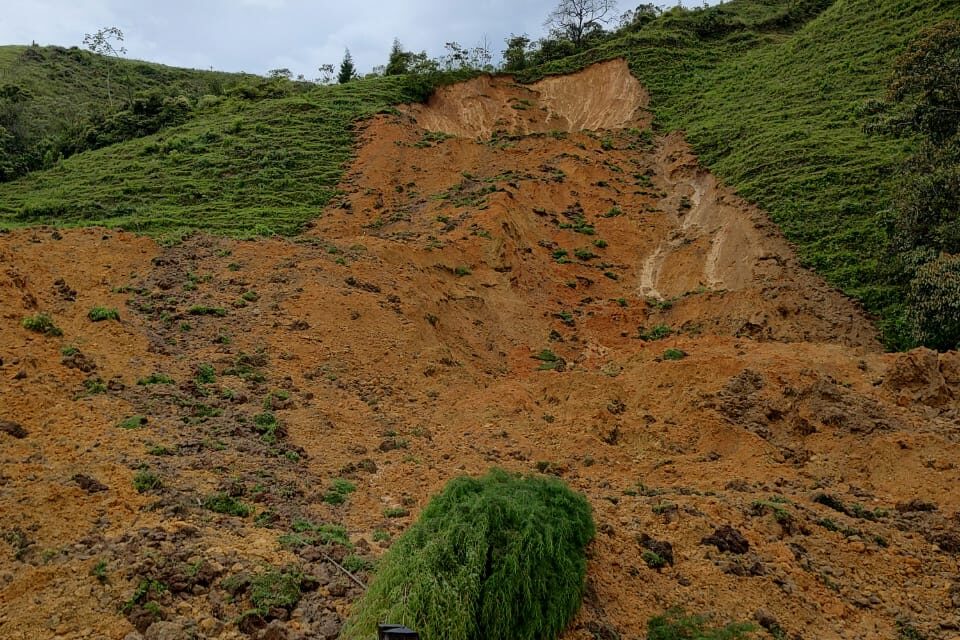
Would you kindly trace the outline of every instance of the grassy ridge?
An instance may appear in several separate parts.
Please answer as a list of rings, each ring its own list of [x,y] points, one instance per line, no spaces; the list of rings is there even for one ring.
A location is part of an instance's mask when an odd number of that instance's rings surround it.
[[[0,186],[0,227],[49,223],[63,225],[107,225],[161,236],[192,228],[238,236],[297,233],[304,222],[316,216],[333,195],[344,166],[353,151],[353,122],[397,103],[421,100],[430,87],[426,78],[394,77],[355,81],[345,85],[318,88],[296,96],[268,99],[248,100],[234,96],[199,108],[188,123],[156,134],[68,158],[55,167]]]
[[[185,69],[141,61],[103,57],[77,48],[0,45],[0,85],[17,85],[30,92],[31,100],[27,103],[24,121],[29,128],[29,137],[38,138],[57,132],[70,123],[110,108],[106,78],[109,70],[112,99],[115,105],[137,92],[163,88],[168,94],[192,97],[217,93],[248,78],[243,74]]]
[[[555,62],[525,75],[528,80],[547,74],[568,72],[600,59],[624,56],[650,93],[658,124],[665,130],[683,129],[704,163],[745,197],[765,208],[797,246],[802,260],[878,316],[889,346],[904,348],[902,290],[886,271],[892,202],[895,195],[898,169],[911,150],[912,140],[867,135],[862,109],[867,99],[883,97],[895,57],[927,26],[947,18],[960,18],[960,4],[946,0],[736,0],[706,12],[674,13],[579,56]],[[711,12],[721,15],[720,26],[710,33],[711,24],[696,15]]]

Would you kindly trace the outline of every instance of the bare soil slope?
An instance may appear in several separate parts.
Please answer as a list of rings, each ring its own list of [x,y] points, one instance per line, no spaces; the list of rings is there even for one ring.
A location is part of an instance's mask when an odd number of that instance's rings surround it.
[[[701,168],[680,135],[654,136],[648,131],[643,92],[616,61],[525,88],[506,78],[482,79],[443,91],[427,105],[368,121],[341,200],[322,213],[304,237],[242,242],[196,235],[168,248],[124,233],[41,229],[0,235],[0,505],[6,550],[0,559],[0,635],[6,638],[170,637],[334,638],[360,588],[340,568],[368,581],[367,567],[450,477],[499,465],[511,470],[557,474],[590,498],[600,532],[591,549],[588,599],[566,638],[642,638],[647,618],[677,604],[720,621],[754,619],[776,638],[890,638],[909,628],[932,638],[953,638],[960,626],[958,455],[960,451],[960,358],[955,354],[882,354],[872,327],[855,306],[802,268],[775,227]],[[284,567],[300,576],[300,600],[258,597]],[[21,327],[22,318],[48,312],[64,336],[43,336]],[[120,309],[120,321],[91,322],[86,314],[96,304]]]

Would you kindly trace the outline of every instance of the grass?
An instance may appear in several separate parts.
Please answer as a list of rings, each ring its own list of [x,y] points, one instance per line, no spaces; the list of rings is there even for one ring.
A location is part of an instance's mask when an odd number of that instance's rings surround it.
[[[282,608],[290,610],[299,602],[301,595],[301,584],[303,577],[299,571],[270,569],[252,577],[250,584],[250,599],[258,615],[265,616],[273,608]]]
[[[129,430],[138,429],[148,423],[148,417],[141,415],[134,415],[124,419],[118,423],[118,427]]]
[[[340,637],[344,640],[365,640],[374,636],[377,623],[387,620],[416,629],[424,640],[466,640],[479,637],[518,640],[551,639],[559,636],[581,605],[586,567],[585,546],[594,536],[594,525],[587,501],[554,478],[515,476],[501,470],[493,470],[483,478],[456,477],[430,502],[417,522],[396,541],[382,561],[375,578],[362,600],[357,604]]]
[[[161,373],[152,373],[152,374],[137,381],[137,384],[141,386],[146,386],[158,384],[174,384],[174,380],[168,375]]]
[[[137,492],[142,494],[149,491],[161,489],[163,485],[161,478],[155,473],[146,469],[142,469],[134,475],[133,481],[133,485]]]
[[[721,627],[715,627],[709,624],[709,620],[705,616],[689,615],[678,609],[671,609],[662,615],[652,618],[648,623],[648,631],[647,640],[745,640],[751,637],[750,633],[757,628],[753,624],[731,623]]]
[[[94,322],[99,322],[109,320],[119,321],[120,319],[119,311],[114,308],[110,308],[99,306],[95,306],[88,313],[88,318]]]
[[[202,305],[195,305],[189,308],[188,312],[190,315],[201,316],[225,317],[227,313],[226,309],[219,307],[213,307]]]
[[[207,509],[218,513],[245,518],[252,513],[252,508],[248,505],[225,493],[220,492],[207,497],[203,502],[203,506]]]
[[[339,505],[346,502],[350,493],[356,491],[356,487],[352,482],[339,478],[333,481],[331,487],[323,497],[324,502],[333,505]]]
[[[26,317],[21,322],[21,326],[28,330],[49,336],[58,337],[63,335],[62,330],[55,325],[51,317],[43,312],[35,315]]]
[[[431,77],[399,76],[360,80],[343,85],[299,87],[275,97],[251,99],[229,94],[208,107],[193,106],[188,122],[150,135],[70,157],[49,168],[0,185],[0,228],[47,224],[67,226],[105,225],[162,237],[176,237],[186,230],[201,229],[212,233],[243,237],[295,234],[333,198],[345,166],[351,157],[355,138],[354,122],[390,109],[391,105],[424,100],[433,86],[463,77],[463,73]]]
[[[15,84],[27,90],[32,98],[24,105],[23,121],[27,129],[28,139],[33,140],[58,133],[69,123],[77,119],[99,113],[109,108],[108,95],[104,72],[110,67],[112,92],[115,103],[127,98],[134,92],[162,88],[170,95],[183,95],[193,98],[220,92],[251,77],[246,75],[176,68],[148,62],[99,56],[78,48],[50,47],[11,46],[0,46],[0,78],[3,84]]]

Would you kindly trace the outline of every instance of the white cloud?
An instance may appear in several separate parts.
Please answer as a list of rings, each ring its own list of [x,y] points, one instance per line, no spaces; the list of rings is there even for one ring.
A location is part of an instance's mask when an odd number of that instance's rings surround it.
[[[466,46],[474,46],[486,35],[497,58],[509,33],[526,33],[536,38],[542,34],[542,22],[557,0],[409,0],[405,2],[373,0],[239,0],[86,0],[0,0],[0,43],[80,45],[85,34],[110,25],[123,29],[128,56],[181,66],[261,73],[283,66],[312,79],[321,63],[339,64],[345,47],[349,47],[360,72],[385,63],[394,37],[398,37],[407,49],[443,55],[445,42],[456,41]],[[640,0],[621,0],[624,9]]]

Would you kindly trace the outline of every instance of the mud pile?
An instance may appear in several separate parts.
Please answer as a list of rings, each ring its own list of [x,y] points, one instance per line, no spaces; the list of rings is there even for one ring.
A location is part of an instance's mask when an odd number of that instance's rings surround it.
[[[906,630],[947,639],[960,627],[960,589],[955,570],[960,546],[957,354],[882,354],[872,327],[855,305],[802,268],[774,226],[700,167],[681,136],[651,134],[642,91],[617,61],[527,87],[503,77],[447,88],[427,105],[367,121],[340,200],[327,207],[302,237],[248,242],[196,235],[170,247],[113,231],[35,229],[0,235],[0,528],[0,635],[6,638],[89,637],[334,638],[372,563],[451,476],[498,467],[559,476],[590,499],[600,533],[591,550],[587,602],[567,639],[643,637],[647,619],[676,604],[720,621],[753,619],[779,638],[891,638]],[[46,312],[63,336],[28,331],[20,321]],[[95,305],[119,309],[119,320],[93,322],[87,314]],[[651,549],[665,562],[648,566]]]

